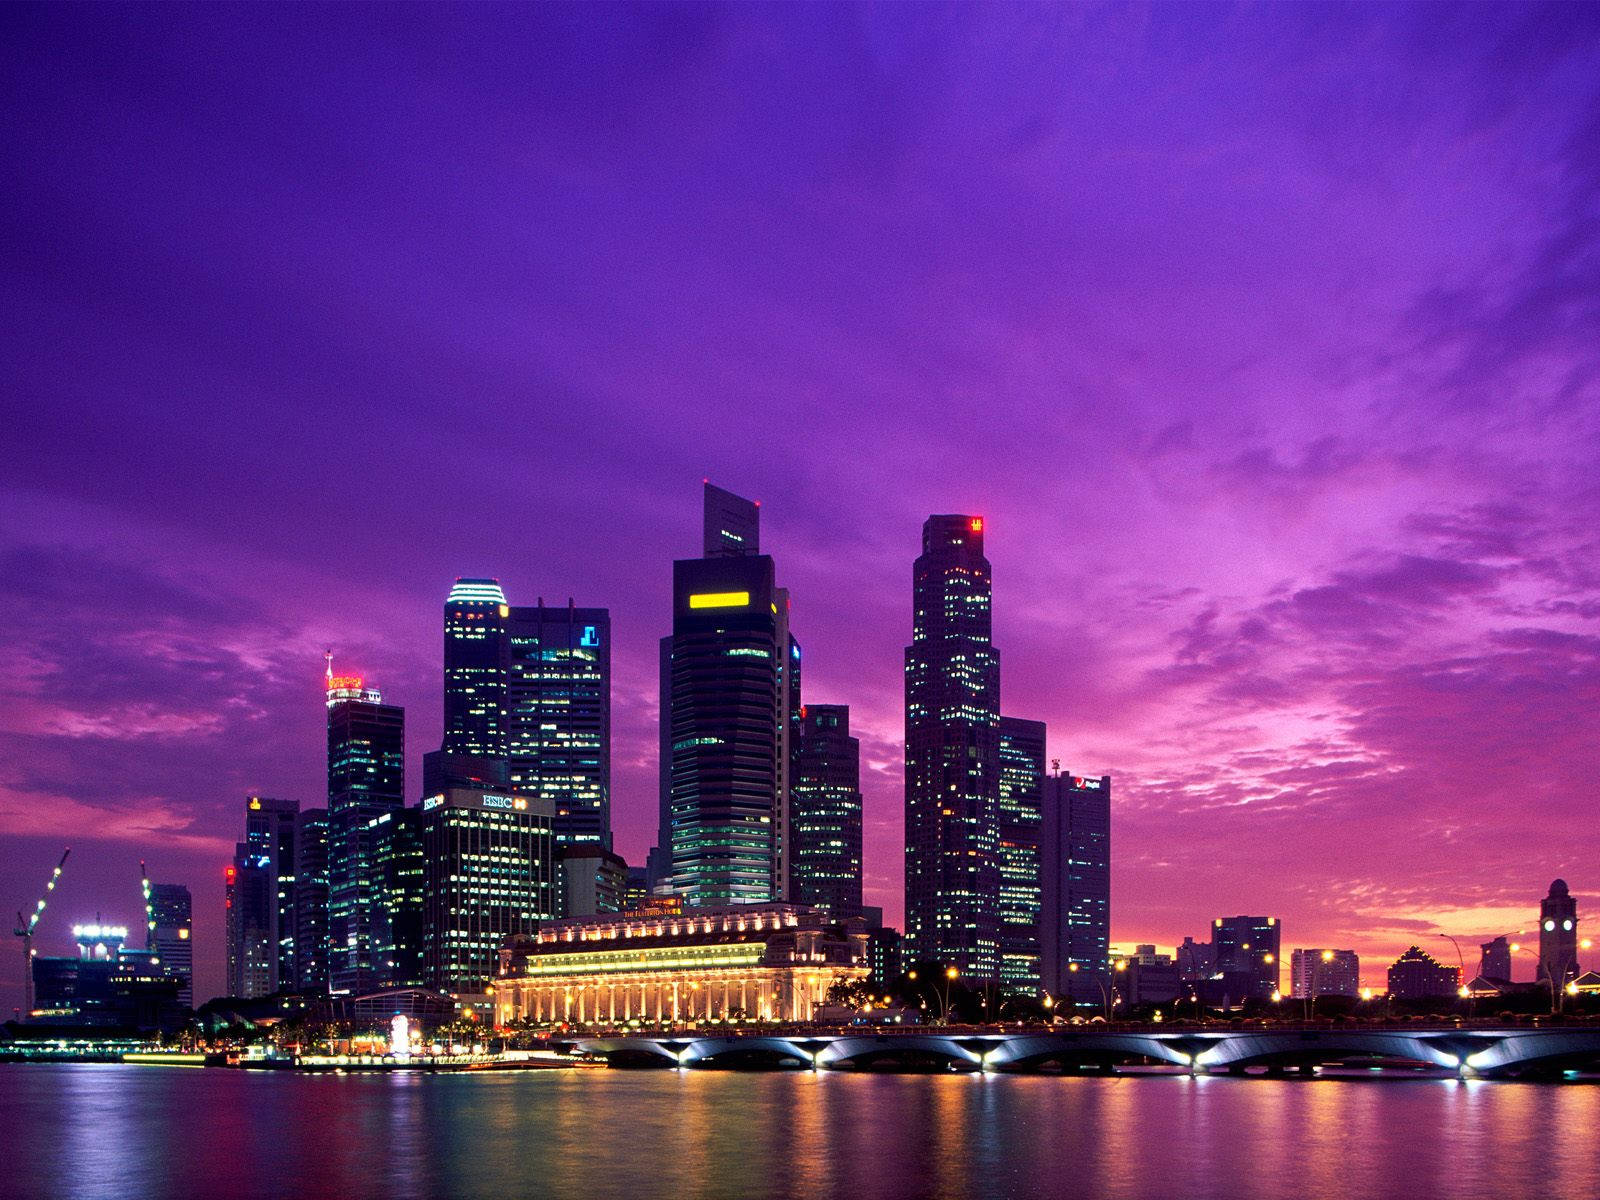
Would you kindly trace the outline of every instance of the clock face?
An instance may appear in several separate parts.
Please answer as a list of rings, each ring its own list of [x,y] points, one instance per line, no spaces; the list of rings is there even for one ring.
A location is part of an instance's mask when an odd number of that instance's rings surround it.
[[[1568,919],[1562,921],[1563,930],[1568,931],[1572,930],[1573,926],[1572,920]]]
[[[1547,931],[1553,931],[1555,928],[1555,923],[1553,919],[1546,919],[1543,924],[1543,928]]]

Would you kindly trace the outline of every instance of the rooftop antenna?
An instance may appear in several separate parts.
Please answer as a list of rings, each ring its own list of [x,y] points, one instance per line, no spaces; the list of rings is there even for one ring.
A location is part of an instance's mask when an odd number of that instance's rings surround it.
[[[333,683],[332,660],[333,653],[330,647],[325,652],[326,671],[325,676],[327,689],[331,690]]]

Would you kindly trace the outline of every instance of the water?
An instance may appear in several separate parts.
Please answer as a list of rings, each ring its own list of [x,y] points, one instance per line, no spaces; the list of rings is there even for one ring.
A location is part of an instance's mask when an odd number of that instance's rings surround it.
[[[1264,1079],[605,1071],[340,1076],[123,1066],[0,1064],[0,1141],[8,1150],[0,1190],[5,1197],[498,1197],[666,1198],[849,1197],[863,1200],[969,1196],[1130,1198],[1385,1197],[1600,1197],[1600,1086],[1410,1080]]]

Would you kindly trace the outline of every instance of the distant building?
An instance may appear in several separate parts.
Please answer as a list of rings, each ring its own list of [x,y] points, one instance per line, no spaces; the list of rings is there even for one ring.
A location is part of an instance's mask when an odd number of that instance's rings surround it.
[[[1185,937],[1184,941],[1177,949],[1175,957],[1182,978],[1187,981],[1195,981],[1209,977],[1215,971],[1215,951],[1212,942],[1197,942],[1191,937]]]
[[[840,919],[860,914],[862,906],[862,796],[859,784],[859,741],[850,735],[849,706],[808,704],[801,708],[795,752],[790,824],[794,867],[791,880],[792,902],[817,907]]]
[[[1542,981],[1554,980],[1556,987],[1563,987],[1580,973],[1578,958],[1578,920],[1576,902],[1564,880],[1556,879],[1551,885],[1547,897],[1540,902],[1540,938],[1537,980]]]
[[[1481,978],[1508,982],[1512,980],[1512,951],[1507,937],[1503,935],[1482,944],[1479,974]]]
[[[1042,985],[1051,993],[1068,997],[1073,1004],[1091,1007],[1102,1006],[1110,988],[1110,776],[1076,776],[1054,772],[1043,780],[1040,849],[1041,910],[1040,939]]]
[[[620,1025],[633,1020],[672,1026],[702,1022],[809,1021],[835,983],[868,978],[866,935],[859,918],[841,925],[816,910],[788,904],[770,903],[684,910],[679,916],[611,915],[543,923],[532,943],[502,957],[494,995],[496,1024],[525,1019],[544,1024]]]
[[[1148,1005],[1169,1003],[1188,993],[1178,967],[1171,956],[1154,954],[1153,947],[1140,947],[1151,952],[1117,960],[1111,977],[1117,993],[1125,1004],[1134,1008]]]
[[[920,555],[913,564],[912,642],[905,650],[905,952],[911,960],[953,963],[964,977],[978,982],[1000,979],[1000,855],[999,816],[1000,766],[1000,663],[992,642],[991,567],[984,554],[984,521],[980,516],[947,514],[930,516],[923,526]]]
[[[1360,970],[1359,957],[1352,949],[1298,948],[1293,950],[1291,962],[1291,995],[1299,999],[1315,999],[1322,996],[1358,997],[1360,992]]]
[[[494,975],[501,943],[511,935],[531,933],[540,922],[551,920],[556,912],[553,807],[547,799],[464,788],[451,788],[422,802],[421,821],[423,872],[423,973],[428,987],[453,994],[481,992]]]
[[[193,980],[192,901],[189,889],[183,884],[147,884],[146,897],[147,933],[146,948],[155,955],[162,973],[178,981],[177,1000],[185,1007],[193,1007]]]
[[[867,929],[867,952],[872,986],[880,991],[885,991],[903,975],[907,968],[903,960],[903,938],[899,931],[881,925]]]
[[[636,911],[651,894],[648,879],[647,868],[639,866],[630,866],[627,871],[624,896],[623,911],[630,912]]]
[[[557,915],[563,917],[591,916],[617,913],[625,910],[629,871],[624,858],[593,843],[578,843],[557,847]]]
[[[380,691],[364,686],[361,677],[335,677],[329,667],[327,687],[329,797],[328,871],[329,883],[329,987],[338,994],[366,994],[381,986],[386,968],[374,939],[380,917],[374,819],[404,807],[404,709],[383,703]]]
[[[1042,722],[1002,716],[999,723],[999,790],[998,797],[1000,982],[1007,989],[1035,995],[1041,988],[1039,929],[1042,909],[1041,873],[1042,795],[1045,775],[1046,725]]]
[[[1212,933],[1215,956],[1214,973],[1246,980],[1246,992],[1234,999],[1269,999],[1280,990],[1280,942],[1281,928],[1275,917],[1235,916],[1214,919]]]
[[[1388,991],[1393,999],[1408,1000],[1455,996],[1462,985],[1459,968],[1442,965],[1417,946],[1411,946],[1388,968]]]
[[[245,801],[245,837],[234,864],[242,870],[266,870],[271,906],[265,917],[264,933],[272,949],[261,992],[236,994],[259,995],[294,989],[296,980],[295,939],[296,851],[299,802],[251,794]],[[240,928],[256,929],[252,923]],[[255,920],[253,909],[249,920]]]

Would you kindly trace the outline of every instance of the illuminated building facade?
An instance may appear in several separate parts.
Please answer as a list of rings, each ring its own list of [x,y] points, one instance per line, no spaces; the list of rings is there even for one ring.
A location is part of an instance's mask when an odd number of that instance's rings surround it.
[[[547,798],[553,805],[557,843],[562,845],[588,843],[610,850],[612,836],[610,810],[610,612],[605,608],[547,607],[539,605],[511,607],[505,626],[507,663],[506,720],[510,791]]]
[[[680,914],[604,916],[544,923],[535,937],[502,957],[502,974],[495,982],[495,1019],[501,1025],[524,1019],[539,1023],[620,1026],[632,1021],[673,1026],[711,1022],[808,1022],[832,985],[869,977],[866,934],[859,919],[840,925],[816,910],[789,904],[761,904],[683,909]]]
[[[662,647],[663,840],[670,848],[670,885],[691,907],[766,902],[788,895],[792,751],[799,711],[800,649],[790,634],[788,592],[776,587],[773,559],[759,553],[757,505],[706,484],[706,556],[673,563],[673,634]]]
[[[1268,999],[1280,991],[1281,966],[1280,957],[1281,926],[1275,917],[1237,916],[1214,919],[1212,942],[1215,958],[1215,973],[1221,976],[1233,1001],[1249,998]]]
[[[73,936],[78,945],[78,957],[35,957],[31,964],[36,1000],[28,1024],[113,1027],[144,1031],[177,1031],[187,1016],[187,1007],[178,1001],[180,980],[164,970],[155,951],[126,949],[127,928],[97,924],[73,926]]]
[[[1036,994],[1041,986],[1040,960],[1042,791],[1045,774],[1046,730],[1045,723],[1001,716],[999,728],[999,850],[1000,982],[1007,989]]]
[[[444,606],[444,726],[443,749],[446,754],[503,760],[507,754],[506,718],[505,623],[510,611],[498,580],[459,578],[453,585]]]
[[[997,980],[1000,966],[999,781],[999,657],[991,642],[991,568],[983,553],[983,519],[967,515],[935,515],[923,526],[921,554],[913,566],[913,639],[905,654],[906,856],[905,876],[906,952],[908,961],[937,960],[955,965],[966,978]]]
[[[146,897],[147,931],[146,947],[156,958],[164,974],[178,981],[177,999],[185,1007],[193,1007],[193,983],[192,898],[189,890],[185,885],[157,883],[148,885]]]
[[[449,993],[480,993],[496,972],[500,945],[510,936],[529,933],[556,914],[553,809],[548,799],[469,788],[451,788],[423,800],[420,813],[423,872],[422,968],[426,986]]]
[[[1562,987],[1580,974],[1578,959],[1578,919],[1576,903],[1564,879],[1556,879],[1551,885],[1547,897],[1541,901],[1539,928],[1539,959],[1536,978],[1540,983],[1555,979],[1557,987]]]
[[[1315,999],[1322,996],[1358,997],[1360,992],[1360,958],[1353,950],[1321,948],[1295,948],[1291,958],[1291,995],[1298,999]]]
[[[593,843],[580,843],[563,846],[558,844],[555,852],[557,863],[557,915],[563,917],[590,916],[624,911],[628,907],[629,867],[620,856]]]
[[[373,866],[377,848],[373,819],[404,807],[404,709],[383,703],[378,690],[364,687],[359,677],[334,677],[330,668],[327,695],[328,722],[329,810],[328,874],[329,882],[329,986],[333,992],[364,994],[382,985],[382,958],[375,951],[374,934],[379,915],[379,877]]]
[[[1076,776],[1055,772],[1044,777],[1041,793],[1040,873],[1040,980],[1047,991],[1068,997],[1074,1005],[1092,1006],[1103,1004],[1109,988],[1110,930],[1111,776]]]
[[[840,920],[862,913],[862,797],[859,785],[859,740],[849,735],[849,706],[809,704],[801,708],[795,756],[790,825],[793,849],[791,901],[821,909]]]

